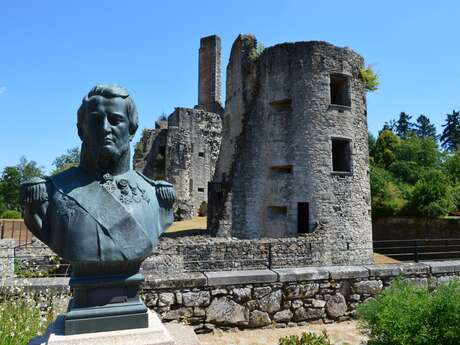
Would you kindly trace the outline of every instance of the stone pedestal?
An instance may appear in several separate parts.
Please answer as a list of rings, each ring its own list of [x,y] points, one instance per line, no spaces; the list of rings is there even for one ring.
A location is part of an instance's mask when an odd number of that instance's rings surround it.
[[[45,335],[40,337],[36,337],[29,342],[29,345],[119,345],[178,345],[166,329],[154,312],[148,311],[148,328],[142,328],[103,332],[78,334],[74,335],[64,335],[64,316],[59,316],[49,327]]]

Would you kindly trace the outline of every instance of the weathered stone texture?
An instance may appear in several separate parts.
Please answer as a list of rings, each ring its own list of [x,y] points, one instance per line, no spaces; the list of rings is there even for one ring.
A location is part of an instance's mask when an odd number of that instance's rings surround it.
[[[391,283],[397,277],[411,281],[431,290],[446,282],[460,279],[460,271],[456,261],[442,263],[450,272],[432,273],[441,267],[437,262],[430,262],[416,266],[426,266],[426,270],[411,271],[403,269],[407,264],[393,264],[395,274],[376,278],[369,269],[367,276],[351,277],[336,279],[330,277],[335,267],[325,268],[331,273],[328,277],[305,281],[301,280],[285,282],[279,280],[253,282],[248,277],[258,277],[261,273],[248,271],[239,275],[240,281],[235,280],[235,272],[219,272],[223,285],[213,286],[207,284],[207,279],[199,285],[196,284],[196,273],[174,277],[160,277],[159,281],[148,274],[141,293],[148,307],[155,310],[164,321],[183,321],[191,324],[198,333],[211,331],[217,327],[223,329],[264,327],[272,324],[276,327],[289,327],[314,321],[327,323],[346,320],[356,317],[356,309],[358,305],[373,298]],[[57,299],[67,301],[69,296],[68,279],[59,278],[11,279],[3,279],[1,292],[5,289],[21,286],[23,291],[40,295],[39,304],[41,310],[45,310]],[[309,267],[309,274],[318,269],[318,274],[324,271],[324,267]],[[225,273],[230,277],[225,281]],[[356,267],[355,272],[361,271]],[[291,292],[295,292],[295,299]]]
[[[221,134],[221,120],[220,115],[199,109],[181,108],[176,108],[174,112],[169,116],[166,124],[157,122],[156,128],[152,130],[145,130],[141,139],[137,145],[134,160],[134,168],[154,180],[163,179],[175,185],[177,194],[177,201],[174,206],[176,219],[186,219],[199,214],[201,205],[207,203],[208,182],[212,179],[220,146]],[[204,213],[207,207],[201,207]]]
[[[199,60],[199,73],[198,96],[198,105],[202,107],[207,111],[222,114],[223,110],[220,100],[221,88],[221,41],[220,37],[216,35],[211,35],[213,36],[204,37],[200,39]]]
[[[239,36],[233,45],[227,72],[227,97],[223,122],[222,145],[213,181],[213,189],[209,197],[213,204],[209,211],[208,227],[215,235],[251,238],[296,236],[298,232],[298,202],[308,203],[309,213],[308,234],[302,235],[314,241],[322,241],[319,246],[324,264],[362,264],[372,262],[372,242],[368,169],[367,124],[364,86],[358,72],[363,66],[363,59],[349,48],[339,48],[324,42],[302,42],[281,44],[268,48],[256,59],[249,58],[250,52],[257,45],[253,36]],[[348,143],[350,171],[333,171],[332,142],[338,138]],[[336,105],[331,102],[331,81],[336,74],[347,82],[349,105]]]

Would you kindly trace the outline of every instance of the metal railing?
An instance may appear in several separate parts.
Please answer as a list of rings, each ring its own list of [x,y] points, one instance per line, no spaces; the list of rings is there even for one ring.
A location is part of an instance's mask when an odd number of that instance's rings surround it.
[[[460,259],[460,238],[446,238],[442,239],[436,238],[434,239],[418,239],[396,240],[378,240],[373,242],[374,252],[376,252],[397,260],[404,261],[413,261],[418,262],[422,260],[437,260]]]

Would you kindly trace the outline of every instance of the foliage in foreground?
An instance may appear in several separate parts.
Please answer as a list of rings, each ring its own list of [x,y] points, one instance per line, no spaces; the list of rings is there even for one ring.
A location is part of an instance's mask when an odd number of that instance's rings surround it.
[[[279,339],[279,345],[332,345],[328,337],[327,333],[323,330],[322,335],[317,335],[313,333],[303,333],[300,339],[298,335],[287,336]]]
[[[3,286],[0,301],[0,345],[23,345],[28,344],[31,339],[36,336],[44,333],[48,325],[55,317],[55,312],[52,305],[45,310],[40,310],[40,298],[38,294],[26,293],[23,290],[16,288],[8,292]]]
[[[431,292],[425,288],[419,287],[410,282],[397,280],[373,300],[359,306],[358,311],[361,325],[369,334],[370,339],[368,345],[456,345],[460,344],[460,286],[457,281],[441,285],[436,290]]]

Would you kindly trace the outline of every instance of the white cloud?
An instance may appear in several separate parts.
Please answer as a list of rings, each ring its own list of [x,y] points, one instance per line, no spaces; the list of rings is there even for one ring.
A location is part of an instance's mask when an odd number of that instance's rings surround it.
[[[6,86],[0,86],[0,95],[6,92],[7,88]]]

